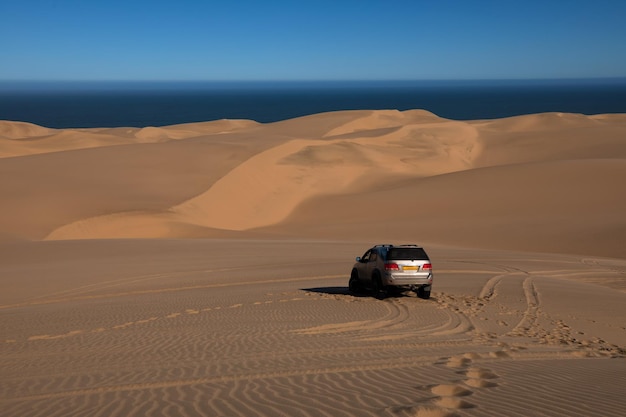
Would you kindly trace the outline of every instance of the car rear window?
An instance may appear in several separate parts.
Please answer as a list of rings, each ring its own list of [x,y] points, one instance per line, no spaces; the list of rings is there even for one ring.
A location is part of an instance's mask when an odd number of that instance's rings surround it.
[[[428,260],[428,257],[423,248],[390,248],[387,256],[388,260]]]

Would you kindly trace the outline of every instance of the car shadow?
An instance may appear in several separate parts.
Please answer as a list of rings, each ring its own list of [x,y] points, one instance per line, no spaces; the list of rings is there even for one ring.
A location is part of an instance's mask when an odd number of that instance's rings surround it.
[[[349,287],[316,287],[314,288],[303,288],[300,290],[308,292],[326,294],[333,295],[352,295],[348,288]]]
[[[365,290],[358,293],[351,293],[348,287],[341,287],[335,286],[333,287],[323,287],[305,288],[301,288],[302,291],[321,294],[336,295],[343,295],[361,298],[376,298],[374,293],[370,291]],[[411,295],[400,293],[395,294],[389,294],[384,298],[399,298],[410,297]]]

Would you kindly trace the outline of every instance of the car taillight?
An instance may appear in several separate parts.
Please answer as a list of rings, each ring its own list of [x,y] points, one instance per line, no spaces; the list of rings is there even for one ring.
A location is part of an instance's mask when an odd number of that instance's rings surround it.
[[[385,269],[388,270],[398,270],[400,269],[398,265],[399,264],[393,263],[386,263],[385,265]]]
[[[422,266],[423,271],[424,270],[432,270],[432,265],[429,263],[427,263]]]

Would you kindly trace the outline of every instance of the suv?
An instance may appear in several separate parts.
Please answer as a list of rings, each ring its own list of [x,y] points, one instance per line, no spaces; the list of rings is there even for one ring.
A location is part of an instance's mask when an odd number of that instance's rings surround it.
[[[415,292],[420,298],[429,299],[433,279],[432,266],[428,256],[422,247],[415,245],[376,245],[366,251],[362,257],[357,257],[350,276],[349,285],[350,292],[357,293],[366,288],[374,291],[377,298],[383,298],[388,294],[393,292],[398,293],[410,290]]]

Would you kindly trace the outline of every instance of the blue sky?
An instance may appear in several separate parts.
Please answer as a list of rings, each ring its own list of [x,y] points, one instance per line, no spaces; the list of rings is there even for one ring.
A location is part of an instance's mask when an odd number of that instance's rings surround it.
[[[315,0],[203,1],[117,0],[99,1],[77,0],[0,0],[0,80],[390,80],[626,77],[626,0],[569,1],[405,0]]]

